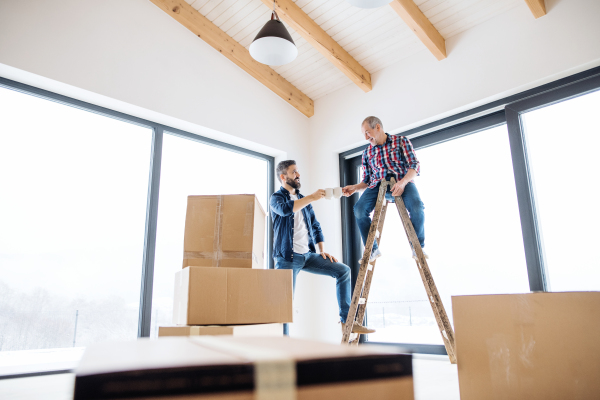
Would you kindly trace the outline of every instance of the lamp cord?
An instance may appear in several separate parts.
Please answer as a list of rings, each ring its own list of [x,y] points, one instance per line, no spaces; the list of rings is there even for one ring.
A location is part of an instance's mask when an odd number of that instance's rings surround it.
[[[274,18],[279,21],[279,18],[275,10],[276,6],[275,0],[273,2],[273,9],[271,17],[271,20],[275,19]]]

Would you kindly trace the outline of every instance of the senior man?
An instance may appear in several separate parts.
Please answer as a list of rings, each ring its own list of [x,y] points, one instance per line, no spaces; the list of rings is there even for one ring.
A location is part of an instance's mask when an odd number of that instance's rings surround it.
[[[371,224],[370,214],[375,207],[381,182],[384,178],[388,180],[393,176],[396,180],[396,184],[386,190],[386,199],[393,201],[393,196],[401,196],[410,215],[410,218],[421,246],[424,247],[424,206],[413,179],[419,175],[420,164],[417,159],[411,142],[403,136],[385,134],[381,120],[373,116],[368,116],[361,125],[361,131],[370,145],[363,151],[362,162],[364,173],[363,181],[355,185],[349,185],[343,188],[343,196],[350,196],[356,192],[364,190],[364,192],[354,207],[354,213],[364,245],[365,245]],[[380,257],[381,253],[375,240],[371,254],[370,263]],[[416,260],[416,254],[413,248],[412,255]],[[426,252],[424,257],[428,258]]]
[[[345,324],[348,313],[351,299],[351,291],[350,268],[331,255],[324,251],[325,245],[321,227],[315,216],[311,203],[322,199],[325,195],[325,191],[321,189],[307,196],[300,194],[300,174],[294,160],[281,161],[277,166],[276,173],[282,187],[270,197],[270,207],[272,212],[274,233],[274,245],[273,252],[276,269],[293,269],[293,287],[295,292],[296,277],[301,270],[315,274],[331,276],[336,279],[336,289],[340,321]],[[375,331],[354,323],[353,332],[363,334],[376,332]],[[315,243],[319,250],[317,255]]]

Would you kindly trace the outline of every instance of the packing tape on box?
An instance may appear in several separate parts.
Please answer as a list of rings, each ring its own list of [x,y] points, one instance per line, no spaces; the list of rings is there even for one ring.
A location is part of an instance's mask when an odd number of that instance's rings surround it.
[[[213,242],[213,252],[214,256],[212,260],[212,267],[219,267],[222,256],[221,252],[222,240],[222,231],[223,209],[223,196],[221,195],[217,197],[217,201],[215,217],[214,239]]]
[[[284,352],[267,348],[241,344],[242,343],[233,343],[219,338],[215,336],[199,336],[197,337],[190,337],[190,340],[204,347],[230,354],[231,355],[244,358],[254,363],[254,374],[255,400],[296,400],[296,361]]]
[[[253,253],[249,252],[221,251],[218,256],[222,259],[226,258],[227,259],[252,259],[256,257]],[[213,252],[184,252],[184,259],[214,259],[218,255]]]
[[[242,231],[243,236],[251,236],[253,232],[254,212],[254,204],[253,202],[251,203],[247,203],[246,208],[246,212],[245,216],[243,232]]]

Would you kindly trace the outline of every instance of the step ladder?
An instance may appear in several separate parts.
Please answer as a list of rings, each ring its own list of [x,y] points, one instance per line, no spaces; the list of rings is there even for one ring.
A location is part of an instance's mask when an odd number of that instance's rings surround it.
[[[343,329],[342,344],[358,345],[360,334],[351,334],[354,323],[363,324],[370,289],[376,261],[369,263],[374,242],[376,238],[380,242],[388,204],[384,197],[388,187],[392,187],[396,182],[393,177],[388,181],[382,180],[380,187],[371,225],[360,264],[360,268],[353,294],[347,319]],[[395,196],[395,203],[403,224],[404,229],[410,244],[417,256],[416,263],[446,349],[452,364],[456,364],[454,333],[425,258],[423,252],[401,196]]]

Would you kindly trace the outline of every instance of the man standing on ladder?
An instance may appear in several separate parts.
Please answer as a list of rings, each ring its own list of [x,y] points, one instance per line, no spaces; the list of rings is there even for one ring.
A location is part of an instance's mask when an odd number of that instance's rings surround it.
[[[343,196],[350,196],[356,192],[365,190],[359,200],[354,207],[354,213],[364,245],[367,239],[371,223],[370,215],[375,207],[381,181],[394,176],[397,182],[392,188],[387,188],[386,199],[393,202],[393,196],[401,196],[410,215],[410,219],[421,246],[424,247],[424,206],[413,179],[419,175],[420,164],[417,159],[411,142],[403,136],[385,134],[381,120],[373,116],[368,116],[362,123],[361,130],[370,145],[363,151],[362,162],[364,173],[363,181],[355,185],[349,185],[343,188]],[[369,263],[372,262],[382,255],[375,240]],[[416,254],[414,248],[411,255],[416,259]]]

